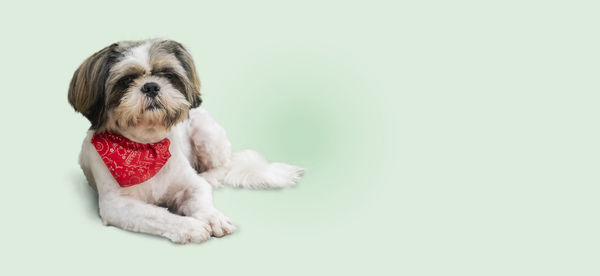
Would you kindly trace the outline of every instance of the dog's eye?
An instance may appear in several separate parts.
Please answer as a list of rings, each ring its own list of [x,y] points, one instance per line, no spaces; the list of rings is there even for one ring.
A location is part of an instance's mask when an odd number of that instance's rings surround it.
[[[136,76],[137,75],[129,75],[120,79],[118,82],[123,85],[128,85],[135,80]]]
[[[166,79],[171,79],[175,78],[175,75],[170,73],[166,73],[165,75],[164,73],[164,77],[168,78]]]

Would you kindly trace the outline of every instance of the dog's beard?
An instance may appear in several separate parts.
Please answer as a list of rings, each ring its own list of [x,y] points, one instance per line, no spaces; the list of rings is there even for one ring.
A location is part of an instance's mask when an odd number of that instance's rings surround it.
[[[110,121],[114,123],[109,125],[109,128],[113,127],[119,130],[124,130],[129,128],[146,127],[150,127],[155,128],[160,127],[168,129],[174,125],[180,122],[187,117],[190,104],[186,99],[183,94],[171,87],[164,87],[160,94],[155,97],[149,97],[134,89],[125,93],[121,99],[120,103],[110,114]]]

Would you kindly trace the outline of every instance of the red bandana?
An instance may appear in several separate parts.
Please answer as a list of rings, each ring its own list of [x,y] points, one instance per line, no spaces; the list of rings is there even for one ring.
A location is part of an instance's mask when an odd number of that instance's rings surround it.
[[[159,142],[147,144],[137,143],[117,134],[106,132],[102,133],[95,133],[91,141],[104,162],[113,176],[117,181],[121,187],[127,187],[144,182],[157,174],[171,156],[169,149],[170,141],[166,138]]]

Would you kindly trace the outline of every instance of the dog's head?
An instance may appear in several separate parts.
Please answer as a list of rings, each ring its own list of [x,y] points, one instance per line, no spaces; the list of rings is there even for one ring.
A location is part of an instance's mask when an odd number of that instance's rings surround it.
[[[202,101],[200,97],[200,84],[191,55],[181,44],[170,40],[147,40],[143,41],[126,41],[113,44],[97,52],[85,60],[74,73],[68,93],[68,100],[75,110],[83,114],[92,124],[91,128],[98,131],[110,131],[119,133],[133,140],[145,142],[164,138],[172,126],[188,117],[189,109],[199,106]]]

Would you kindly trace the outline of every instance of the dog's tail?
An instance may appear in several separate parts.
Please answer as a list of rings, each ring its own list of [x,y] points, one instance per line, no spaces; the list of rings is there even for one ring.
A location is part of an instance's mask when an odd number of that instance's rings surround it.
[[[268,188],[281,188],[294,186],[300,179],[306,169],[299,167],[283,163],[270,163],[256,151],[250,150],[245,150],[239,152],[233,153],[230,163],[222,173],[223,178],[222,182],[224,185],[239,188],[263,189]]]

